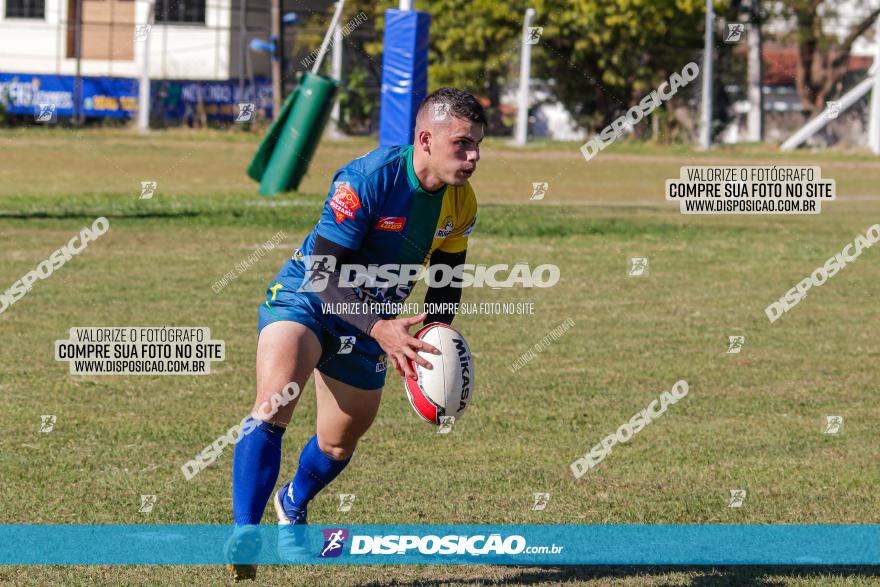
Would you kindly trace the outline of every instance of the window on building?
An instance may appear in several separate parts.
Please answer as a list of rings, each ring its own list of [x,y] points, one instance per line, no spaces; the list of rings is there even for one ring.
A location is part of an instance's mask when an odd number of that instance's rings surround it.
[[[205,16],[206,0],[157,0],[155,7],[156,12],[155,17],[155,22],[160,23],[205,23]]]
[[[26,18],[43,19],[45,11],[45,0],[6,0],[6,9],[5,16],[8,18]]]

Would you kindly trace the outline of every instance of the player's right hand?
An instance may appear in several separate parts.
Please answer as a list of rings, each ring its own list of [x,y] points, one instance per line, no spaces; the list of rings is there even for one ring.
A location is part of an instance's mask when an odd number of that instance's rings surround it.
[[[418,316],[399,318],[391,320],[378,320],[368,334],[377,341],[386,353],[399,374],[417,381],[417,376],[409,361],[409,359],[428,369],[433,368],[430,362],[418,355],[418,350],[440,355],[440,351],[431,345],[410,335],[409,329],[426,318],[426,313]]]

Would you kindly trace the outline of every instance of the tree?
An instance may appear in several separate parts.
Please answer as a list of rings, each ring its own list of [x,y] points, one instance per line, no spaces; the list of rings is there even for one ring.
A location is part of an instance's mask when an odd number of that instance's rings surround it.
[[[825,108],[826,99],[832,95],[845,75],[853,45],[874,23],[880,14],[880,8],[869,10],[862,8],[856,18],[856,23],[842,39],[826,31],[841,25],[841,15],[836,8],[823,0],[783,0],[782,5],[783,15],[793,18],[795,23],[795,34],[798,45],[798,59],[796,75],[796,86],[803,106],[810,116],[816,115]]]
[[[555,94],[581,124],[598,128],[606,125],[655,88],[674,71],[679,71],[692,60],[700,61],[705,0],[547,0],[545,11],[539,11],[535,23],[544,25],[543,50],[537,60],[539,75],[554,80]]]
[[[494,0],[427,0],[416,3],[416,9],[427,12],[432,16],[429,44],[429,92],[447,85],[461,88],[488,99],[489,105],[487,109],[491,131],[497,132],[502,129],[500,109],[502,91],[508,79],[510,67],[516,64],[519,55],[522,14],[527,4],[527,0],[515,0],[509,3],[500,3]],[[378,92],[381,82],[381,68],[385,20],[384,13],[387,8],[396,8],[399,4],[393,0],[370,2],[366,0],[348,0],[342,22],[362,11],[368,16],[368,20],[345,40],[349,60],[353,58],[367,75],[356,78],[357,83],[364,87],[377,89],[375,101],[379,100]],[[328,23],[332,6],[314,20]],[[317,46],[320,41],[319,34],[313,33],[306,46]]]
[[[379,90],[381,83],[382,36],[385,9],[398,6],[391,0],[376,2],[365,0],[347,0],[338,24],[343,30],[343,77],[339,93],[342,128],[347,132],[370,132],[379,110]],[[295,34],[289,57],[293,71],[310,70],[334,14],[335,6],[331,3],[319,11],[303,7],[299,12],[301,23],[291,32]],[[328,48],[319,73],[329,74],[331,69],[331,48]]]
[[[673,72],[680,72],[688,62],[695,60],[701,65],[703,25],[705,0],[513,0],[502,3],[495,0],[425,0],[416,7],[431,14],[429,91],[445,85],[459,87],[487,99],[490,130],[497,133],[502,130],[500,105],[503,92],[518,75],[523,13],[528,6],[537,10],[533,26],[544,28],[539,41],[533,48],[532,79],[547,80],[547,87],[581,125],[597,128],[604,126],[653,90]],[[355,53],[369,56],[365,63],[369,82],[378,85],[384,25],[384,9],[397,3],[388,0],[372,3],[362,0],[354,0],[346,9],[347,16],[363,9],[370,19],[345,41],[354,44]],[[675,98],[700,90],[695,83]],[[719,10],[725,9],[732,0],[716,0]]]
[[[512,66],[518,63],[521,44],[522,18],[526,7],[533,4],[538,10],[545,2],[538,0],[534,3],[518,0],[499,2],[495,0],[436,0],[426,3],[425,9],[432,14],[430,46],[429,91],[448,84],[487,98],[489,103],[487,111],[490,130],[497,132],[502,128],[500,108],[502,92],[510,76]]]

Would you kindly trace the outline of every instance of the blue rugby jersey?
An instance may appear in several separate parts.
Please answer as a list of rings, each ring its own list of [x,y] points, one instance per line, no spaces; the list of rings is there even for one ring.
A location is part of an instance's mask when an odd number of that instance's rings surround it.
[[[453,253],[464,251],[470,234],[476,222],[477,205],[474,191],[468,182],[463,186],[445,186],[435,193],[424,191],[420,186],[412,165],[413,145],[380,148],[350,162],[336,172],[318,223],[294,254],[283,266],[276,279],[288,291],[300,289],[305,273],[303,256],[311,255],[316,235],[355,251],[347,262],[366,266],[390,264],[427,264],[435,250]],[[379,302],[399,302],[405,300],[412,289],[411,284],[407,286],[359,288],[366,297]],[[317,297],[313,292],[302,292],[308,295]]]

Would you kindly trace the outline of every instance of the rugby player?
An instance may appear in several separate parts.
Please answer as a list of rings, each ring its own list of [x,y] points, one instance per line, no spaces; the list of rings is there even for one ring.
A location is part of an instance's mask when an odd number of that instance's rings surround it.
[[[471,94],[454,88],[443,88],[426,97],[417,114],[413,145],[378,148],[336,171],[318,223],[268,286],[266,299],[259,308],[259,334],[256,363],[256,400],[250,417],[260,423],[235,446],[232,475],[234,523],[243,533],[259,524],[280,472],[282,439],[298,399],[286,404],[267,420],[259,421],[257,407],[279,394],[291,381],[303,389],[311,373],[315,375],[317,412],[316,433],[301,450],[295,476],[274,493],[274,507],[281,527],[306,524],[308,503],[348,466],[360,438],[370,428],[378,409],[388,361],[401,376],[416,378],[409,359],[429,369],[431,364],[416,352],[440,353],[436,348],[411,336],[410,329],[421,321],[451,323],[454,314],[435,314],[401,318],[371,311],[378,303],[399,303],[408,297],[413,285],[345,287],[339,283],[342,264],[461,265],[465,260],[469,234],[476,223],[477,201],[469,180],[476,168],[486,123],[485,111]],[[424,304],[450,304],[460,301],[461,287],[429,285]],[[237,578],[254,578],[255,565],[230,565]],[[325,313],[321,303],[352,310],[336,314]],[[234,558],[237,547],[235,533],[227,546],[227,555]]]

